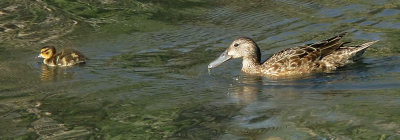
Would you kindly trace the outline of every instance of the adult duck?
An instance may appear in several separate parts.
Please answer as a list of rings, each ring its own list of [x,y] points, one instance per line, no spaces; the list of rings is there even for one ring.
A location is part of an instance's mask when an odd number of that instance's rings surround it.
[[[43,63],[49,66],[63,66],[61,67],[67,66],[71,66],[82,63],[85,63],[87,59],[83,54],[76,50],[71,49],[63,50],[57,53],[56,54],[56,50],[54,46],[46,46],[42,48],[38,57],[40,58],[44,58]]]
[[[251,39],[247,37],[242,37],[234,40],[228,48],[216,59],[208,65],[208,69],[212,69],[233,58],[242,58],[242,71],[245,73],[262,75],[270,77],[281,77],[302,76],[300,75],[321,72],[329,72],[352,62],[361,56],[369,46],[377,42],[377,41],[368,42],[361,45],[351,46],[345,46],[349,42],[344,43],[340,41],[347,33],[341,33],[341,34],[326,40],[315,43],[302,46],[285,49],[276,53],[265,61],[261,63],[261,54],[258,45]]]

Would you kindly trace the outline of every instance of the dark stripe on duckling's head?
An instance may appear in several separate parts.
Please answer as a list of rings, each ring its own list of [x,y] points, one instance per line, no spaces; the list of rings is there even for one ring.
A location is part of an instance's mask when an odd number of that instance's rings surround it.
[[[56,50],[54,46],[45,46],[43,47],[42,47],[39,57],[41,57],[47,59],[52,57],[56,52]]]
[[[41,53],[46,52],[50,49],[46,48],[44,49],[43,50],[42,48]]]
[[[43,48],[42,46],[41,52],[46,52],[44,51],[52,50],[54,53],[56,50],[54,46],[44,46]]]

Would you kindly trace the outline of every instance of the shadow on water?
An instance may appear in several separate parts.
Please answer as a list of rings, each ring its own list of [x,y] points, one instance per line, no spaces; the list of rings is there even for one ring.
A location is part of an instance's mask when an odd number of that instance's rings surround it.
[[[224,0],[211,4],[201,1],[123,1],[105,0],[101,2],[113,8],[97,7],[95,1],[60,1],[49,3],[50,10],[59,10],[68,14],[64,18],[69,19],[61,32],[74,28],[74,32],[57,41],[49,40],[49,42],[78,48],[91,59],[85,65],[68,68],[47,67],[34,58],[38,53],[38,48],[14,47],[10,44],[27,43],[38,39],[34,38],[26,40],[22,37],[12,43],[3,43],[0,52],[0,139],[20,138],[25,139],[67,139],[71,138],[96,139],[273,139],[399,139],[400,124],[399,111],[399,80],[400,76],[399,45],[399,2],[390,1],[354,1],[345,3],[341,1],[285,0],[261,0],[257,1],[237,0]],[[216,57],[237,37],[248,36],[256,40],[262,51],[262,58],[266,59],[279,50],[325,39],[343,31],[351,32],[343,39],[358,44],[372,40],[381,40],[370,47],[361,60],[331,73],[314,74],[300,79],[272,79],[244,74],[240,72],[241,64],[240,60],[229,61],[208,73],[207,64]],[[0,5],[0,19],[6,19],[2,13],[9,14],[13,8]],[[125,8],[127,4],[141,7],[134,10]],[[41,30],[25,36],[29,38],[41,33]],[[11,34],[18,31],[4,29],[4,33]],[[46,5],[35,5],[30,2],[32,7],[42,7]],[[71,13],[76,13],[76,18],[70,19]],[[37,24],[47,21],[39,18]],[[171,18],[175,21],[171,23],[165,22]],[[73,20],[79,21],[77,25],[73,25]],[[40,36],[42,41],[49,36]],[[113,16],[112,11],[120,13]],[[59,22],[50,20],[49,24]],[[160,10],[151,10],[156,6]],[[89,28],[87,24],[96,28]]]

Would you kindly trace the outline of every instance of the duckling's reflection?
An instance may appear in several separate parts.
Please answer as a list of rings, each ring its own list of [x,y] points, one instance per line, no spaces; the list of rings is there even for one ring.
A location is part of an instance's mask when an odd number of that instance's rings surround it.
[[[244,76],[239,78],[238,79],[239,85],[232,88],[231,96],[237,99],[239,104],[245,104],[243,105],[249,104],[257,100],[258,96],[258,95],[261,91],[262,83],[262,77],[258,76]]]
[[[48,66],[46,65],[42,65],[41,80],[45,82],[49,82],[61,80],[69,80],[74,78],[75,74],[74,72],[70,71],[66,71],[65,68],[55,67]]]

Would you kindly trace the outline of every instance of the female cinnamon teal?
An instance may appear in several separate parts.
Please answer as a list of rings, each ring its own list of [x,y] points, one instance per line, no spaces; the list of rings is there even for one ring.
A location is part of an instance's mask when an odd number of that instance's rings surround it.
[[[261,54],[258,45],[251,39],[247,37],[242,37],[234,40],[228,48],[216,59],[208,65],[208,69],[212,69],[229,60],[232,58],[242,58],[242,71],[246,73],[263,75],[270,77],[287,77],[318,72],[329,72],[347,64],[352,62],[361,56],[369,46],[377,42],[378,41],[374,41],[355,46],[345,46],[348,42],[344,43],[339,40],[347,33],[343,33],[331,38],[320,42],[297,47],[285,49],[276,53],[264,62],[261,62]]]
[[[70,49],[66,50],[62,50],[61,52],[57,53],[56,54],[56,50],[54,46],[46,46],[42,48],[39,56],[37,57],[42,58],[44,58],[43,63],[49,66],[71,66],[82,63],[86,63],[85,62],[87,58],[81,53],[75,50]]]

